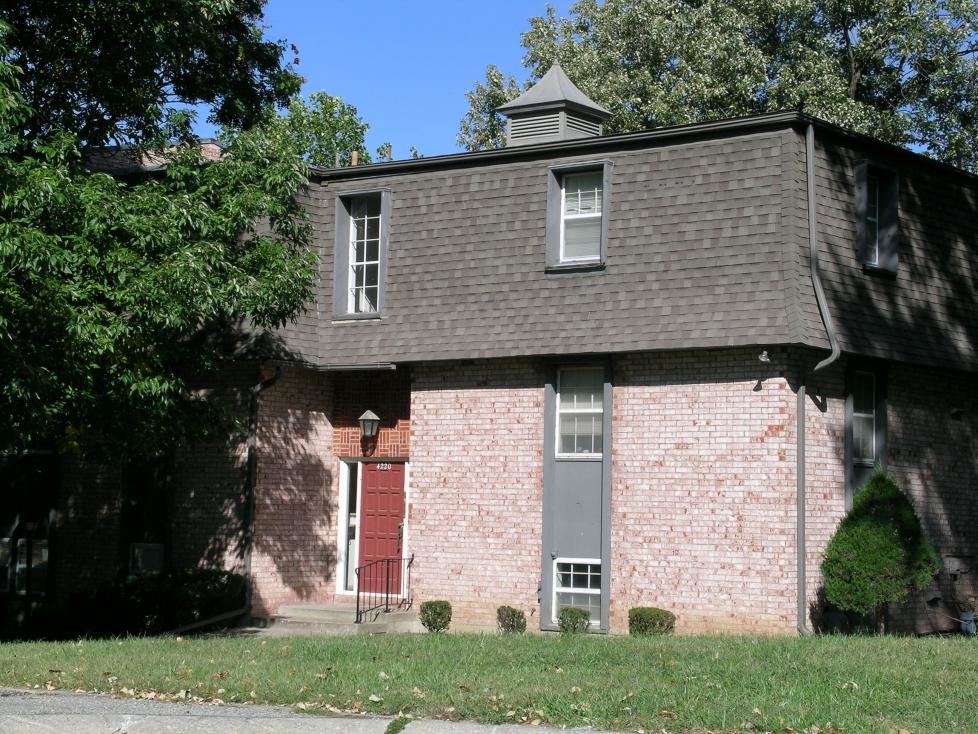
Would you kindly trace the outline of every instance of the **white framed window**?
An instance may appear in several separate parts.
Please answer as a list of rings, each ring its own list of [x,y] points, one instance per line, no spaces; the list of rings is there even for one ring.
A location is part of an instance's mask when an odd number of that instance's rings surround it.
[[[384,307],[384,286],[386,271],[391,203],[391,191],[385,190],[351,193],[337,196],[335,214],[335,238],[333,291],[333,305],[334,319],[380,318]]]
[[[27,538],[20,538],[17,542],[15,565],[15,591],[19,594],[25,594],[27,590],[27,580],[30,575],[31,594],[43,594],[46,590],[48,555],[48,541],[43,539],[34,539],[28,544]],[[28,545],[30,545],[30,557],[28,557]]]
[[[552,272],[604,269],[608,235],[608,219],[611,197],[612,161],[602,160],[550,167],[548,178],[545,264]]]
[[[586,558],[556,558],[553,564],[554,577],[553,586],[552,623],[557,624],[561,610],[570,607],[584,609],[590,612],[590,626],[599,626],[601,621],[601,590],[602,572],[600,559]]]
[[[603,450],[603,433],[604,411],[603,401],[604,381],[604,368],[599,366],[560,367],[557,376],[556,399],[557,415],[556,456],[561,457],[601,458]]]
[[[876,165],[868,161],[860,161],[855,168],[855,202],[857,255],[865,270],[876,274],[893,275],[898,271],[899,259],[899,176],[897,171]]]
[[[598,169],[580,172],[564,173],[561,178],[561,209],[560,262],[565,263],[600,261],[601,253],[603,195],[603,171]]]
[[[867,195],[865,220],[866,224],[865,241],[865,263],[874,266],[879,265],[879,189],[879,177],[874,173],[867,173]]]
[[[350,216],[349,268],[348,281],[348,312],[356,314],[365,313],[376,313],[379,309],[380,272],[381,210],[381,196],[377,194],[352,197],[349,202]]]
[[[874,373],[863,371],[853,371],[851,378],[852,414],[852,458],[855,465],[872,467],[878,458],[877,445],[876,380]]]

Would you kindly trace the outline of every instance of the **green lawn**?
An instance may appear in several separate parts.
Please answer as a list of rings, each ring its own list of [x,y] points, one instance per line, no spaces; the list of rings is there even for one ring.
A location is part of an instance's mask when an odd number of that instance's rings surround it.
[[[978,641],[974,638],[817,638],[669,637],[647,638],[541,635],[515,636],[419,635],[336,638],[284,638],[136,639],[66,643],[10,643],[0,645],[0,686],[109,691],[122,695],[156,695],[291,705],[307,711],[346,710],[493,722],[529,722],[660,733],[718,731],[935,733],[978,732]]]

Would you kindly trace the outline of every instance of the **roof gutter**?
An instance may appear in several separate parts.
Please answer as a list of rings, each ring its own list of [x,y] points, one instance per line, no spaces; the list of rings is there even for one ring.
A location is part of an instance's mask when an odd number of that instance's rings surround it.
[[[797,608],[797,630],[803,637],[813,634],[808,624],[806,563],[807,559],[806,539],[806,386],[808,379],[816,373],[832,364],[839,358],[841,351],[828,307],[826,298],[819,274],[817,212],[815,176],[815,138],[814,125],[809,123],[806,129],[806,158],[810,267],[813,286],[819,311],[825,327],[831,350],[830,354],[807,373],[803,372],[797,393],[796,426],[797,447],[796,486]]]

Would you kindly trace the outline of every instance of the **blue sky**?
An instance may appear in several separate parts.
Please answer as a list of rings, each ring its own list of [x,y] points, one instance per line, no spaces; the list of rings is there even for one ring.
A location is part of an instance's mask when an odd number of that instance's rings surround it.
[[[298,45],[300,62],[297,69],[306,80],[302,95],[321,90],[352,103],[370,127],[366,145],[372,153],[381,143],[392,143],[394,158],[407,158],[412,145],[426,156],[457,152],[458,123],[468,108],[464,94],[485,77],[485,67],[492,62],[521,81],[527,76],[521,62],[520,34],[529,28],[529,18],[543,14],[548,0],[494,0],[490,3],[462,0],[269,0],[265,9],[266,37],[287,40]],[[566,17],[573,0],[549,0],[560,16]]]

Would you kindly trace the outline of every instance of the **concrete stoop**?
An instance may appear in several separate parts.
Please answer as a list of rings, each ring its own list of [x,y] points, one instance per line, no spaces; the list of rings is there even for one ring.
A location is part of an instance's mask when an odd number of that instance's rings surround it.
[[[273,636],[297,635],[328,636],[366,634],[411,633],[424,631],[413,609],[393,609],[385,614],[382,610],[370,613],[365,621],[359,624],[355,623],[355,609],[345,606],[307,604],[280,606],[279,614],[254,628],[258,634]]]

